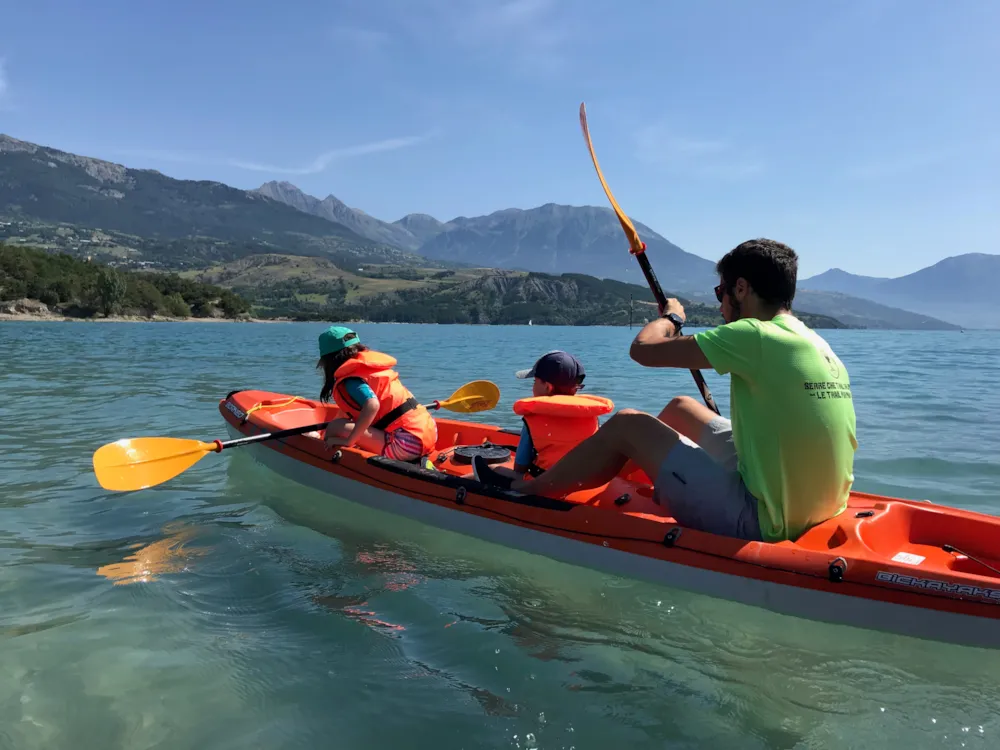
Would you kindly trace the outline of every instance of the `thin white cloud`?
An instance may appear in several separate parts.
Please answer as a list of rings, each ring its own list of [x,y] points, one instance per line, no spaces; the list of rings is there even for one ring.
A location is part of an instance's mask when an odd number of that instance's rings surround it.
[[[511,66],[534,75],[564,71],[570,63],[568,43],[579,36],[579,22],[567,0],[429,0],[407,0],[396,5],[395,21],[410,35],[426,45],[449,45],[487,58],[498,66]]]
[[[651,124],[640,128],[633,134],[637,158],[646,163],[684,174],[708,179],[739,180],[751,178],[763,172],[765,168],[764,160],[742,153],[728,141],[717,139],[695,138],[679,135],[663,125]]]
[[[320,173],[337,161],[377,153],[392,151],[413,146],[425,141],[436,135],[439,131],[435,129],[424,135],[392,138],[328,151],[319,155],[306,165],[296,167],[273,165],[252,161],[183,151],[156,149],[120,149],[116,151],[118,155],[163,162],[223,165],[253,171],[281,174],[304,175]]]
[[[337,47],[344,48],[354,52],[377,52],[386,46],[391,40],[390,34],[382,30],[352,26],[338,26],[331,30],[331,37]]]
[[[561,13],[558,0],[509,0],[499,3],[488,0],[477,0],[468,4],[468,12],[455,14],[458,41],[467,45],[491,47],[497,52],[509,55],[512,61],[523,70],[536,72],[557,72],[564,69],[569,62],[565,45],[573,36],[572,17]]]
[[[396,150],[409,147],[426,141],[431,135],[423,135],[394,138],[328,151],[321,154],[308,164],[299,167],[279,166],[233,159],[227,161],[230,166],[248,170],[272,173],[299,175],[315,174],[324,171],[333,162],[348,158]]]

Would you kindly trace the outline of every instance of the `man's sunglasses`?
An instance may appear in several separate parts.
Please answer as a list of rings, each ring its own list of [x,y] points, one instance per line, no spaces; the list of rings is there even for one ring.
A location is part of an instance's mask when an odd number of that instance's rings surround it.
[[[720,284],[714,287],[715,296],[720,303],[723,301],[724,293],[724,285],[720,283]]]

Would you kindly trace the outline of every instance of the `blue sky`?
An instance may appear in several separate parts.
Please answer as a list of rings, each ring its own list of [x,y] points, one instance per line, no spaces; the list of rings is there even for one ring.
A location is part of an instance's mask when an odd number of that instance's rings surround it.
[[[244,188],[283,178],[320,197],[331,194],[386,221],[417,211],[448,219],[546,203],[607,205],[585,149],[576,117],[580,101],[586,101],[592,136],[605,175],[625,211],[687,250],[714,259],[743,239],[766,235],[789,243],[800,252],[802,277],[833,267],[871,275],[903,275],[953,254],[1000,251],[1000,101],[995,83],[1000,72],[1000,3],[914,0],[640,2],[636,0],[395,0],[264,3],[7,0],[0,32],[0,132],[61,149],[161,171],[176,178],[213,179]]]

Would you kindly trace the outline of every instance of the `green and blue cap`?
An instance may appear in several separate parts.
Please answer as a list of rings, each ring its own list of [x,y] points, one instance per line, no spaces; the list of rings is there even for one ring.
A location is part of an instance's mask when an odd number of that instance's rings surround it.
[[[343,326],[331,326],[320,334],[318,338],[320,357],[338,352],[348,347],[361,343],[357,333],[351,329]]]

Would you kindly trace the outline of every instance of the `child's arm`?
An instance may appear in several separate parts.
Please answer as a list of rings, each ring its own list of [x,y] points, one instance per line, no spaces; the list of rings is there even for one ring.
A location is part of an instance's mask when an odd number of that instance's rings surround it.
[[[380,404],[379,399],[373,395],[364,404],[350,434],[345,438],[343,443],[345,447],[352,447],[374,422],[379,410]]]

